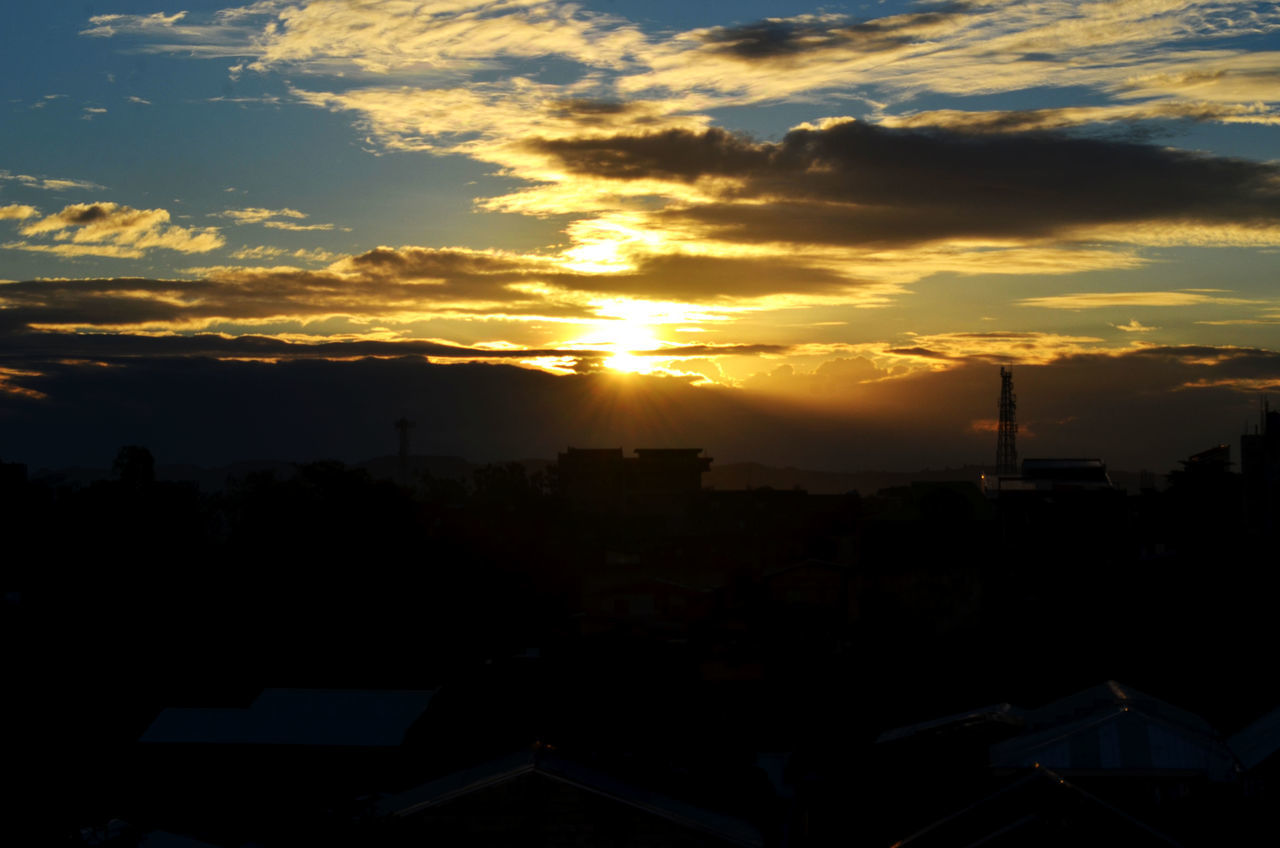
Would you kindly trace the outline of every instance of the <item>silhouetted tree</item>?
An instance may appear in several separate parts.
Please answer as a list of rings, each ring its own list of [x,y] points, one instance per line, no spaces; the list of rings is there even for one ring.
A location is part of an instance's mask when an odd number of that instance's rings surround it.
[[[513,508],[527,505],[537,497],[538,493],[529,479],[523,466],[517,462],[509,462],[504,464],[492,464],[479,467],[474,471],[474,500],[480,504]]]
[[[120,449],[113,463],[112,476],[128,488],[141,488],[155,482],[154,460],[152,454],[145,446],[127,445]]]

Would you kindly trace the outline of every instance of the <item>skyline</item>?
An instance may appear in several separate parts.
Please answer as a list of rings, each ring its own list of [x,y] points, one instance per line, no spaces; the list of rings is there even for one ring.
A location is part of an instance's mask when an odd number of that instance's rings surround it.
[[[528,455],[537,433],[547,453],[581,437],[631,445],[655,438],[698,442],[724,458],[798,463],[815,456],[851,470],[939,462],[989,462],[994,453],[998,363],[1017,369],[1021,454],[1100,454],[1116,467],[1156,467],[1235,436],[1255,420],[1259,394],[1280,389],[1280,161],[1280,9],[1275,4],[1210,2],[735,4],[730,12],[669,2],[265,2],[251,4],[112,2],[89,12],[31,7],[6,10],[6,132],[0,157],[0,426],[6,459],[44,459],[86,415],[99,415],[103,441],[183,421],[206,444],[234,409],[265,422],[334,415],[335,446],[317,451],[349,455],[355,431],[433,407],[423,388],[450,384],[456,402],[495,411],[442,425],[441,453],[482,440]],[[442,376],[445,363],[500,363],[527,371],[468,369]],[[201,397],[174,398],[182,383],[205,386]],[[158,413],[134,408],[148,396],[162,399]]]

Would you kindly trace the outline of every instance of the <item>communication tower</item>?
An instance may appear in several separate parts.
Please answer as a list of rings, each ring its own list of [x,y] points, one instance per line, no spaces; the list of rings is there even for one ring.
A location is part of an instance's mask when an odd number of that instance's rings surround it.
[[[998,439],[996,464],[998,475],[1016,475],[1018,471],[1018,464],[1016,444],[1017,425],[1016,420],[1016,396],[1013,391],[1012,369],[1001,367],[1001,392],[999,412]]]

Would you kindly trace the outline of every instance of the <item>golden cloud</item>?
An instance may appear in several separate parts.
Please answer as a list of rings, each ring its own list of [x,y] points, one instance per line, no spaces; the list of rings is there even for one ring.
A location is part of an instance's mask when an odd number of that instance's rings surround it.
[[[9,204],[4,206],[0,206],[0,220],[25,220],[38,215],[40,211],[33,206],[20,204]]]
[[[221,247],[225,241],[215,228],[190,228],[169,224],[169,211],[162,209],[137,209],[111,202],[68,205],[60,211],[22,226],[19,231],[24,236],[51,236],[59,243],[51,244],[15,242],[5,246],[28,251],[45,252],[68,256],[91,255],[110,257],[138,257],[151,249],[161,248],[184,253],[202,253]]]

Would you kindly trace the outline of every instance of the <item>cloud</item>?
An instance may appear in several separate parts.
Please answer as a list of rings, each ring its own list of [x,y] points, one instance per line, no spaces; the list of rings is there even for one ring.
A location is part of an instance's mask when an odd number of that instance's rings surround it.
[[[1103,0],[1073,4],[999,1],[954,3],[911,13],[861,21],[837,15],[809,15],[691,31],[652,46],[645,58],[649,67],[619,81],[623,90],[635,92],[702,90],[718,92],[740,104],[838,91],[870,94],[882,102],[927,92],[964,96],[1044,87],[1087,89],[1133,97],[1170,94],[1171,84],[1141,83],[1211,68],[1213,73],[1250,75],[1255,67],[1268,67],[1239,50],[1211,49],[1211,45],[1276,30],[1280,15],[1271,3],[1242,3],[1231,9],[1210,0],[1167,0],[1138,4]],[[1234,91],[1239,102],[1275,101],[1275,88],[1256,96],[1262,84]],[[1200,95],[1194,99],[1227,100],[1223,97]]]
[[[703,238],[733,242],[777,242],[887,247],[955,240],[1000,243],[1072,238],[1075,232],[1107,226],[1162,222],[1248,230],[1280,238],[1280,166],[1114,140],[1065,137],[1035,133],[976,135],[940,130],[903,130],[849,121],[817,129],[795,129],[779,143],[760,142],[717,129],[574,139],[530,140],[527,147],[553,157],[572,174],[621,183],[643,180],[689,187],[703,195],[702,202],[683,202],[653,215],[656,227],[691,228]]]
[[[1149,98],[1173,100],[1191,100],[1220,104],[1276,103],[1280,98],[1277,92],[1280,81],[1280,51],[1261,51],[1245,53],[1236,51],[1203,55],[1181,55],[1146,71],[1132,74],[1107,86],[1117,97],[1128,100]]]
[[[1262,102],[1220,104],[1202,101],[1155,101],[1136,105],[1122,104],[999,111],[936,110],[896,115],[887,115],[878,120],[881,126],[899,128],[917,128],[934,127],[974,133],[1047,131],[1064,129],[1092,124],[1157,120],[1185,120],[1204,122],[1273,125],[1280,124],[1280,111]]]
[[[24,236],[52,237],[56,243],[11,242],[4,247],[36,252],[44,252],[68,256],[92,255],[108,257],[142,257],[146,251],[160,248],[186,253],[205,253],[222,246],[224,240],[215,228],[188,228],[169,224],[169,211],[162,209],[136,209],[112,202],[68,205],[58,212],[24,225],[18,231]]]
[[[258,224],[273,218],[282,218],[305,219],[307,215],[297,210],[286,208],[275,210],[257,207],[236,210],[230,209],[215,214],[220,217],[232,219],[236,224]]]
[[[331,223],[315,224],[300,224],[284,221],[264,221],[263,226],[267,228],[274,229],[292,231],[330,231],[335,229],[336,225]]]
[[[518,77],[443,87],[365,85],[336,92],[291,87],[290,92],[299,101],[315,107],[358,115],[356,126],[383,147],[394,150],[460,154],[520,169],[522,174],[536,176],[536,164],[515,142],[530,135],[553,138],[616,133],[627,129],[704,128],[710,121],[705,116],[687,113],[687,103],[637,98],[620,101],[590,82],[565,86]]]
[[[8,171],[0,170],[0,181],[9,181],[16,182],[25,187],[56,191],[73,190],[100,190],[105,187],[89,181],[72,179],[40,177],[24,174],[12,174]]]
[[[859,23],[851,22],[839,16],[804,16],[792,18],[773,18],[749,24],[714,28],[700,32],[699,37],[711,53],[728,56],[752,64],[790,65],[796,57],[821,53],[852,53],[863,54],[891,52],[917,39],[936,35],[956,20],[960,6],[954,6],[952,11],[935,11],[900,15]]]
[[[98,37],[133,35],[156,40],[150,49],[159,52],[195,51],[195,55],[213,58],[240,57],[250,60],[235,66],[234,73],[282,68],[306,73],[437,74],[488,68],[497,57],[526,58],[561,56],[594,67],[618,67],[644,41],[634,27],[615,17],[583,11],[570,4],[529,0],[447,0],[443,2],[396,2],[375,0],[354,4],[332,0],[317,0],[306,3],[263,2],[225,9],[208,18],[187,17],[186,12],[173,15],[102,15],[93,17],[83,35]]]
[[[231,258],[241,260],[260,260],[275,259],[285,256],[303,261],[328,263],[338,259],[338,255],[320,248],[312,249],[291,249],[269,246],[258,246],[239,249],[231,254]]]
[[[24,220],[39,215],[39,210],[32,206],[20,204],[9,204],[4,206],[0,206],[0,220]]]
[[[333,223],[314,224],[299,224],[289,220],[277,220],[281,218],[288,219],[304,219],[309,216],[295,209],[285,208],[276,210],[258,207],[251,207],[243,209],[231,209],[215,214],[219,217],[229,218],[238,225],[259,224],[267,228],[292,231],[330,231],[337,228]]]
[[[140,329],[193,330],[219,323],[276,320],[309,320],[337,316],[404,323],[448,315],[491,318],[523,316],[591,318],[589,299],[546,284],[576,278],[563,272],[550,259],[492,251],[416,248],[379,248],[362,254],[340,258],[325,269],[217,267],[193,270],[203,277],[196,280],[153,280],[137,278],[27,281],[5,285],[0,292],[1,313],[9,325],[107,330]],[[102,252],[135,250],[132,246],[109,243],[41,245],[51,250],[60,247]],[[28,226],[51,228],[59,222],[37,221]],[[98,220],[108,220],[109,212],[102,211]],[[538,282],[546,288],[525,288]],[[93,217],[81,209],[77,214]]]
[[[1241,111],[1259,103],[1276,104],[1277,53],[1233,48],[1234,41],[1276,31],[1280,14],[1269,2],[1224,5],[1216,0],[1157,0],[1140,4],[1103,0],[1073,4],[1003,0],[943,3],[899,14],[861,20],[834,14],[804,15],[686,31],[647,33],[631,21],[548,0],[457,0],[441,3],[370,0],[356,5],[328,0],[289,3],[267,0],[206,15],[102,15],[91,18],[85,36],[133,36],[148,50],[207,58],[234,58],[233,77],[249,71],[323,74],[356,82],[341,93],[314,93],[330,101],[366,105],[365,121],[386,126],[387,87],[379,94],[361,84],[371,78],[442,82],[438,90],[528,82],[521,61],[555,56],[573,70],[568,81],[555,84],[564,102],[620,102],[640,96],[678,112],[836,94],[880,104],[925,92],[964,96],[1052,86],[1105,99],[1149,101],[1144,119],[1186,100],[1222,105],[1223,111],[1200,110],[1201,120],[1269,119]],[[406,147],[434,134],[427,130],[414,140],[402,133],[382,134],[382,142]],[[310,92],[294,92],[304,100],[318,106]]]
[[[39,358],[43,356],[76,357],[109,360],[154,357],[216,357],[277,360],[308,358],[347,359],[361,357],[392,357],[415,356],[460,360],[510,360],[544,356],[592,358],[603,354],[577,349],[546,349],[519,347],[504,349],[455,345],[432,340],[382,340],[376,339],[299,341],[256,335],[229,336],[214,334],[171,335],[103,334],[70,334],[51,332],[33,332],[0,337],[0,357],[19,358]]]
[[[910,360],[915,359],[953,361],[979,359],[986,361],[1029,364],[1045,364],[1066,356],[1103,350],[1101,338],[1086,336],[1072,336],[1046,332],[992,331],[988,332],[963,332],[932,334],[909,334],[913,347],[887,348],[885,354]]]
[[[626,21],[551,2],[457,0],[449,3],[257,3],[203,16],[112,16],[93,19],[99,35],[131,33],[161,51],[243,57],[236,69],[342,75],[341,87],[288,84],[294,101],[351,115],[370,144],[385,149],[464,155],[495,165],[527,185],[503,196],[481,199],[481,209],[531,215],[589,215],[579,231],[610,216],[631,215],[651,236],[653,252],[721,253],[746,244],[793,256],[798,246],[876,252],[914,247],[982,247],[987,271],[1001,273],[999,249],[1070,247],[1078,250],[1066,269],[1140,264],[1136,255],[1096,249],[1096,243],[1256,245],[1279,244],[1274,165],[1209,157],[1116,140],[1060,137],[1044,133],[1088,124],[1178,119],[1265,123],[1276,120],[1274,93],[1204,80],[1265,79],[1280,64],[1259,51],[1209,48],[1280,26],[1280,13],[1265,4],[1247,4],[1229,13],[1216,3],[1180,0],[1131,5],[1104,0],[1072,5],[995,1],[947,4],[864,21],[826,13],[650,36]],[[846,120],[802,126],[775,145],[751,141],[710,127],[709,109],[825,94],[873,102],[880,126]],[[943,110],[889,115],[890,101],[924,91],[968,95],[1047,85],[1091,91],[1090,104],[1002,113]],[[535,74],[515,60],[546,56],[568,59],[563,74]],[[334,225],[272,219],[257,222],[275,230],[324,230]],[[643,253],[640,245],[610,248],[597,242],[581,253]],[[961,261],[976,269],[984,258],[971,250]],[[912,276],[901,265],[893,271],[899,281]]]
[[[159,12],[145,15],[107,14],[92,16],[88,22],[92,25],[80,34],[96,37],[110,37],[122,31],[144,32],[158,30],[171,30],[173,26],[187,16],[187,12],[183,11],[170,15]]]
[[[1111,325],[1116,329],[1120,330],[1127,333],[1145,333],[1154,331],[1160,329],[1159,327],[1149,326],[1144,325],[1135,319],[1131,319],[1127,324]]]
[[[1221,304],[1237,305],[1256,304],[1263,301],[1213,295],[1192,291],[1150,291],[1146,292],[1110,292],[1076,293],[1028,298],[1018,301],[1018,305],[1054,309],[1085,309],[1135,306],[1158,307],[1176,307]]]

